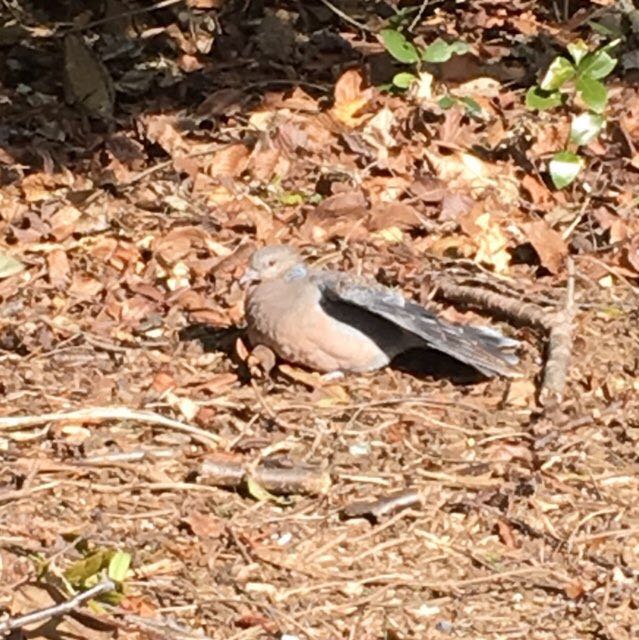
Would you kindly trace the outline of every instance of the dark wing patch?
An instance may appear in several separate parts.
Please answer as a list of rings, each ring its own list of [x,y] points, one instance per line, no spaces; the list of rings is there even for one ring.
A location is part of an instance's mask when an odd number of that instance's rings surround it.
[[[428,346],[451,356],[460,361],[470,365],[487,376],[501,375],[514,378],[520,374],[515,367],[519,358],[505,350],[514,348],[518,343],[501,335],[495,329],[451,324],[439,319],[433,314],[419,305],[409,301],[400,294],[375,282],[341,273],[328,271],[317,271],[311,275],[324,296],[330,299],[360,307],[391,322],[420,339]]]

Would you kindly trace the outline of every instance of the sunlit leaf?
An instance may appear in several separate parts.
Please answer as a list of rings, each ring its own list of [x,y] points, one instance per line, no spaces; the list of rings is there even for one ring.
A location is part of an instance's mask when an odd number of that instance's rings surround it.
[[[74,586],[83,586],[92,578],[96,576],[101,570],[107,566],[114,554],[114,551],[110,549],[101,549],[88,556],[72,564],[64,573],[64,577]]]
[[[426,48],[422,53],[423,60],[430,63],[440,63],[448,61],[452,56],[454,52],[450,44],[439,38],[426,47]]]
[[[563,189],[575,180],[584,166],[584,159],[574,153],[566,151],[562,151],[555,154],[549,164],[549,172],[554,186],[558,189]]]
[[[0,252],[0,279],[12,276],[22,272],[25,268],[24,264],[17,259],[1,251]]]
[[[438,104],[441,108],[445,110],[449,109],[454,106],[457,102],[455,99],[450,96],[446,95],[444,96],[438,100]]]
[[[624,33],[618,28],[612,25],[607,25],[599,22],[593,21],[588,21],[588,25],[596,32],[601,34],[605,36],[618,37]]]
[[[574,77],[575,73],[575,68],[567,58],[559,56],[555,58],[549,67],[540,84],[540,88],[545,91],[552,91],[558,89],[567,81]]]
[[[383,29],[381,33],[385,48],[398,61],[408,64],[419,62],[419,55],[417,50],[414,45],[407,40],[403,34],[393,29]]]
[[[574,116],[571,123],[570,140],[578,145],[587,144],[596,137],[602,128],[605,121],[603,116],[589,112],[585,112],[577,116]]]
[[[530,109],[544,110],[553,108],[561,105],[562,101],[562,97],[559,91],[545,91],[537,86],[533,86],[527,91],[525,100],[526,106]]]
[[[469,97],[462,97],[458,99],[466,106],[466,107],[469,114],[477,116],[482,114],[482,109],[480,105],[473,99]]]
[[[131,554],[121,551],[117,551],[110,559],[107,573],[108,577],[116,582],[122,582],[125,580],[131,561]]]
[[[598,80],[604,78],[609,75],[617,64],[617,59],[612,57],[605,49],[600,49],[584,57],[579,64],[577,71],[580,77],[594,80]]]
[[[466,53],[470,50],[470,46],[466,42],[462,41],[455,41],[450,44],[450,48],[453,55],[462,55]]]
[[[580,77],[576,83],[576,87],[584,103],[593,111],[597,113],[602,113],[605,109],[608,97],[606,87],[600,81],[587,77]]]
[[[581,39],[577,39],[566,46],[573,59],[577,66],[583,58],[588,54],[589,50],[588,45]]]
[[[392,82],[395,87],[402,89],[407,89],[413,82],[417,80],[417,76],[411,73],[407,72],[401,72],[396,74],[393,78]]]

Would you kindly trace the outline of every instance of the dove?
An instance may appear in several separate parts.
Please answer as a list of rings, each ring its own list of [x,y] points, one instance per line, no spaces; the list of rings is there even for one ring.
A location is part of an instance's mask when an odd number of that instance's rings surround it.
[[[370,372],[387,366],[399,355],[416,348],[438,351],[472,367],[485,376],[520,377],[517,369],[518,357],[511,351],[520,344],[492,328],[462,325],[448,322],[395,290],[382,285],[376,281],[344,272],[311,268],[304,260],[296,248],[286,245],[270,245],[255,251],[240,282],[247,287],[245,305],[248,338],[253,346],[265,345],[283,360],[326,374]]]

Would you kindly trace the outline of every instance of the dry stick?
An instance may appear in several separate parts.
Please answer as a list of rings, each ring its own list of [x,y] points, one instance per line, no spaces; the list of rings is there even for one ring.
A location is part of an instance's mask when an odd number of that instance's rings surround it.
[[[574,303],[575,276],[573,259],[569,257],[567,261],[568,272],[566,306],[562,312],[547,311],[538,305],[531,303],[523,303],[516,299],[488,290],[446,283],[438,283],[438,288],[445,297],[452,300],[474,304],[498,315],[502,315],[517,323],[535,326],[548,332],[549,338],[546,363],[539,398],[542,406],[554,405],[562,400],[572,348],[572,326],[575,314]]]
[[[477,305],[497,315],[502,315],[518,324],[532,325],[548,331],[551,327],[551,315],[538,305],[531,303],[523,303],[519,300],[488,290],[442,282],[438,282],[437,286],[441,293],[449,300]]]
[[[328,0],[320,0],[326,7],[332,11],[339,17],[348,23],[364,31],[372,32],[373,29],[356,20],[337,7]]]
[[[549,332],[548,355],[546,362],[540,394],[540,401],[543,406],[557,405],[562,401],[572,350],[572,333],[575,314],[574,299],[575,277],[573,260],[568,257],[568,274],[566,300],[565,308],[562,313],[556,314]]]
[[[0,622],[0,633],[4,633],[21,628],[28,625],[61,616],[72,611],[84,602],[102,593],[115,590],[115,583],[110,580],[106,580],[83,592],[79,593],[67,601],[17,617],[8,619]]]
[[[193,439],[210,448],[217,448],[216,444],[225,443],[222,437],[204,430],[150,411],[142,410],[133,410],[126,407],[115,407],[95,407],[66,412],[51,413],[32,416],[20,416],[0,417],[0,430],[13,430],[27,427],[31,427],[50,422],[94,420],[98,421],[117,420],[129,420],[161,426],[184,432],[191,435]]]
[[[242,486],[251,478],[267,490],[276,494],[284,494],[297,493],[311,495],[325,495],[331,487],[331,481],[329,473],[320,469],[297,466],[285,467],[277,467],[261,464],[251,468],[241,460],[234,460],[227,457],[217,456],[206,459],[200,467],[199,473],[204,483],[219,486],[234,488]]]

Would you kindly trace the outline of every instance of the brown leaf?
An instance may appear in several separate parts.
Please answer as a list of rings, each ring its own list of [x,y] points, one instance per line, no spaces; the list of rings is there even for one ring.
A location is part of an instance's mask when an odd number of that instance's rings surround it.
[[[208,174],[212,177],[222,177],[224,176],[237,177],[245,170],[248,165],[249,151],[245,145],[241,144],[233,144],[214,153],[207,160],[205,167]]]
[[[64,78],[65,94],[68,102],[79,104],[89,113],[97,115],[108,116],[112,114],[115,98],[115,92],[111,78],[104,64],[86,44],[81,36],[71,33],[66,36],[64,42]]]
[[[80,273],[76,273],[68,290],[69,294],[73,297],[84,299],[90,299],[94,298],[104,289],[104,285],[99,281],[85,274]]]
[[[226,527],[223,520],[215,516],[208,514],[204,514],[195,512],[191,514],[183,520],[191,529],[194,534],[199,537],[218,537],[225,531]]]
[[[367,106],[371,99],[372,93],[370,89],[362,90],[363,79],[361,74],[358,70],[352,69],[347,71],[338,79],[334,90],[335,100],[334,105],[329,112],[334,119],[348,127],[354,128],[369,118],[369,115],[357,115]]]
[[[554,230],[543,220],[539,220],[525,226],[525,234],[539,256],[541,264],[553,274],[557,274],[561,269],[568,254],[568,247],[560,234]]]
[[[55,249],[48,254],[47,259],[47,263],[50,283],[56,288],[62,289],[65,288],[68,281],[70,270],[70,264],[66,252],[61,249]]]
[[[327,198],[309,214],[301,229],[303,235],[316,242],[325,241],[338,236],[351,236],[356,231],[358,226],[364,233],[366,229],[362,226],[365,221],[367,213],[367,205],[365,196],[361,190],[353,190],[336,194]]]
[[[636,235],[630,242],[626,248],[625,257],[627,261],[634,270],[639,274],[639,235]]]
[[[517,546],[512,528],[506,522],[502,520],[497,520],[497,527],[500,539],[504,545],[510,549],[516,549]]]
[[[67,238],[75,231],[76,223],[80,218],[82,214],[78,209],[71,205],[65,205],[50,217],[51,232],[57,241],[61,241]]]

